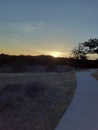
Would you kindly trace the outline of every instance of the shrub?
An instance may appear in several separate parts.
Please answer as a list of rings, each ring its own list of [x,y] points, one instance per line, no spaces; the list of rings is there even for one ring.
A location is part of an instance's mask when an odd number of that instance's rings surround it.
[[[9,84],[4,87],[6,88],[3,88],[0,92],[0,111],[2,111],[12,106],[17,104],[20,99],[22,99],[22,94],[23,96],[22,92],[23,93],[22,91],[21,84]]]
[[[42,94],[45,92],[45,84],[43,82],[35,81],[34,82],[27,84],[25,89],[27,96],[32,97]]]
[[[17,105],[21,105],[22,103],[23,102],[24,102],[27,97],[28,99],[28,97],[33,99],[38,96],[38,97],[44,94],[45,90],[46,90],[45,88],[45,84],[43,82],[35,81],[34,82],[28,83],[23,86],[21,85],[23,84],[7,84],[0,92],[0,111],[4,111],[6,109],[10,107],[13,107]]]
[[[0,91],[4,93],[11,92],[18,93],[16,92],[20,91],[21,87],[21,84],[16,83],[14,84],[8,84]]]

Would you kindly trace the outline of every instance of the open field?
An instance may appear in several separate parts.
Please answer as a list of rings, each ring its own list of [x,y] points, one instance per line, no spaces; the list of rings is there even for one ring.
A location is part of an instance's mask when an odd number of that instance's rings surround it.
[[[9,73],[3,74],[5,73],[0,74],[0,130],[4,130],[2,129],[9,130],[54,130],[59,121],[63,114],[66,110],[70,102],[75,91],[76,85],[76,80],[75,73],[73,70],[72,72],[60,73],[34,73],[36,74],[28,73]]]

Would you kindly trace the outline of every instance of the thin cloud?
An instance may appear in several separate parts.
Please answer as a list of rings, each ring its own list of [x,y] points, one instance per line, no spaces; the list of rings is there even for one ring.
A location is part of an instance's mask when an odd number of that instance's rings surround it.
[[[1,23],[0,25],[1,25],[0,28],[0,29],[5,30],[9,30],[17,32],[16,31],[26,32],[30,32],[40,30],[44,28],[45,26],[45,22],[43,21],[36,22],[30,21],[26,21],[28,22],[6,22],[2,24]]]

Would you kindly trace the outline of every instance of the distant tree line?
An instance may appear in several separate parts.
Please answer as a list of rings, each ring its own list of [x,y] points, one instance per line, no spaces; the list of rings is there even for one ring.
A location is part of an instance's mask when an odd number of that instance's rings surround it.
[[[72,57],[68,58],[61,57],[55,58],[51,56],[47,55],[32,56],[26,55],[28,56],[23,55],[15,56],[17,55],[0,54],[0,73],[5,72],[17,72],[15,73],[22,72],[33,72],[35,67],[36,71],[38,66],[39,66],[43,68],[46,68],[47,72],[50,72],[54,70],[54,68],[55,70],[57,65],[65,65],[77,68],[98,68],[98,59],[94,60],[88,60],[87,58],[87,54],[98,54],[98,39],[94,38],[96,39],[91,39],[83,43],[79,43],[78,47],[75,48],[71,51]]]
[[[43,67],[46,68],[47,71],[50,72],[56,68],[56,65],[68,65],[69,63],[69,59],[67,58],[55,58],[51,56],[40,55],[38,56],[30,56],[20,55],[18,56],[14,55],[0,54],[0,72],[17,72],[15,73],[20,72],[29,72],[27,71],[31,72],[36,71],[33,69],[38,67],[37,66]]]

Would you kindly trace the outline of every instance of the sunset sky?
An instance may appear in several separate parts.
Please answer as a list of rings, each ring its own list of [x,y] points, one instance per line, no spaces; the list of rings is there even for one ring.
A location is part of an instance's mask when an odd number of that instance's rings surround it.
[[[0,53],[14,54],[35,55],[40,55],[44,54],[47,55],[62,56],[67,57],[72,49],[80,43],[85,41],[91,38],[95,38],[98,37],[98,0],[0,0]]]

